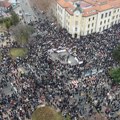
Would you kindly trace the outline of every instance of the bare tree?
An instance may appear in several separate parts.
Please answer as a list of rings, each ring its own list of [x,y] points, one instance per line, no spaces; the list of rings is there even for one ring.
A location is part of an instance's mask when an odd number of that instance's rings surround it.
[[[30,0],[32,4],[33,4],[39,9],[45,11],[49,10],[51,6],[53,3],[54,2],[57,0]]]
[[[19,44],[23,46],[23,45],[27,44],[28,40],[29,40],[30,36],[34,31],[33,28],[27,25],[23,25],[19,24],[20,25],[15,26],[13,30],[13,35],[14,33],[15,38],[18,43]]]
[[[55,15],[54,17],[53,10],[54,6],[57,6],[55,5],[57,0],[30,0],[32,6],[38,10],[40,10],[46,13],[46,16],[50,18],[50,20],[55,20]]]

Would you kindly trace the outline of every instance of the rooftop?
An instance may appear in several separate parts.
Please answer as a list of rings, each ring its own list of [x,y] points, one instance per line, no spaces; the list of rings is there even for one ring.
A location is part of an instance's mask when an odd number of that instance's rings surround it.
[[[76,8],[77,7],[79,7],[76,5],[79,5],[82,10],[83,14],[83,16],[90,16],[98,13],[99,12],[105,11],[109,9],[116,8],[120,7],[120,0],[57,0],[57,2],[61,7],[65,8],[68,13],[72,15],[74,12]]]
[[[4,7],[7,8],[11,6],[11,5],[12,4],[7,1],[0,1],[0,7]]]

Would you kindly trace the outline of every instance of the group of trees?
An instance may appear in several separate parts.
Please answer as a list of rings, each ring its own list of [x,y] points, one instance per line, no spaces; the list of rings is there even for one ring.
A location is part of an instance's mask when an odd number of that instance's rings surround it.
[[[34,7],[38,10],[42,10],[50,20],[56,21],[56,18],[53,13],[53,9],[56,4],[56,1],[58,0],[31,0],[31,3],[33,6]]]
[[[114,68],[109,71],[110,76],[112,77],[114,85],[115,84],[119,84],[120,82],[120,67],[116,68]],[[113,52],[113,57],[118,63],[119,65],[120,63],[120,44]]]
[[[23,45],[27,43],[30,36],[33,32],[34,32],[32,27],[28,25],[18,24],[19,22],[19,17],[13,10],[11,13],[11,17],[3,19],[3,21],[7,29],[10,30],[8,29],[12,26],[14,26],[12,30],[16,40],[18,44],[23,46]]]
[[[5,22],[6,28],[9,29],[11,27],[9,26],[16,25],[19,23],[19,18],[17,14],[13,11],[11,12],[11,16],[9,20]]]
[[[4,18],[0,19],[0,23],[3,24],[5,24],[5,26],[8,30],[12,25],[17,25],[19,22],[19,17],[13,10],[10,14],[12,15],[9,17]]]

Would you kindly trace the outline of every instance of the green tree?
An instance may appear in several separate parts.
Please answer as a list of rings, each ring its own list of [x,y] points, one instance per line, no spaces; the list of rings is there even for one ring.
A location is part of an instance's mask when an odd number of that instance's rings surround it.
[[[116,61],[120,62],[120,44],[113,52],[113,57]]]
[[[11,26],[11,21],[7,21],[6,20],[5,25],[7,29],[8,31]]]
[[[117,84],[120,83],[120,68],[114,68],[116,69],[111,69],[109,73],[113,80],[113,83]]]
[[[11,20],[13,25],[17,25],[19,22],[19,17],[13,10],[11,13]]]

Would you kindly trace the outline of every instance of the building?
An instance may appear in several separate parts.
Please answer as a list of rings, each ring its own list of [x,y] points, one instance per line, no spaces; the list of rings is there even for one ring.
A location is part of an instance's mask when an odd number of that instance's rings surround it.
[[[116,24],[120,23],[120,0],[55,0],[55,4],[53,4],[52,10],[54,15],[55,15],[59,24],[64,28],[66,28],[69,33],[72,34],[73,37],[75,37],[79,38],[80,36],[84,36],[89,34],[97,32],[101,32],[104,30],[109,28],[115,24]]]
[[[12,8],[11,3],[10,3],[7,1],[0,1],[0,11],[9,12],[10,9]]]

